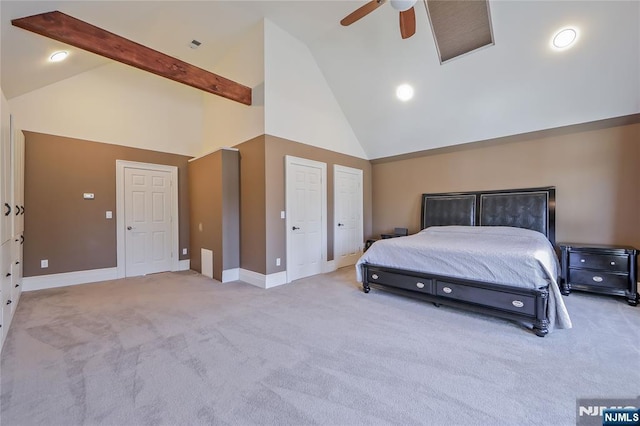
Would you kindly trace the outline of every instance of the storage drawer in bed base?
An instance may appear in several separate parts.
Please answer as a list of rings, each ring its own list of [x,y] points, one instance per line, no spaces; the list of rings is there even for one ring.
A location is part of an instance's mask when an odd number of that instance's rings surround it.
[[[425,294],[434,294],[432,279],[411,275],[404,275],[384,270],[376,269],[372,269],[367,271],[367,279],[369,283],[377,284],[378,283],[403,289],[414,291]]]
[[[493,308],[535,316],[535,296],[504,291],[500,291],[468,285],[456,284],[450,282],[437,280],[436,283],[436,293],[438,296],[481,305],[489,306]]]
[[[534,332],[539,336],[547,335],[549,322],[546,314],[548,299],[548,289],[540,289],[536,290],[433,275],[372,265],[362,264],[364,293],[369,292],[371,286],[378,287],[401,294],[415,297],[432,302],[437,305],[441,304],[518,321],[524,321],[533,323]]]

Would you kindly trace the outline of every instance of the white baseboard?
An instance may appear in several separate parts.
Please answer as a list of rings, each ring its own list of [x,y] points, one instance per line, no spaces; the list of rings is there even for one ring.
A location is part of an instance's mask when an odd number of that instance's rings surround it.
[[[239,271],[239,280],[258,287],[262,288],[266,288],[266,276],[262,274],[252,271],[240,268]]]
[[[266,287],[264,288],[270,288],[285,284],[287,283],[287,276],[286,271],[276,273],[267,275],[266,278]]]
[[[23,291],[32,291],[53,288],[104,281],[118,279],[117,267],[109,268],[81,271],[29,277],[23,278]]]
[[[240,270],[239,268],[235,268],[233,269],[223,270],[222,273],[222,282],[224,283],[234,281],[236,281],[240,279]]]
[[[190,270],[190,259],[186,259],[184,260],[180,260],[179,262],[178,271],[186,271]]]
[[[281,285],[286,283],[286,271],[284,271],[273,274],[266,275],[252,271],[240,268],[239,271],[239,280],[258,287],[266,289]]]
[[[335,260],[330,260],[332,261],[328,261],[323,264],[322,273],[327,273],[332,272],[337,270],[336,264]]]

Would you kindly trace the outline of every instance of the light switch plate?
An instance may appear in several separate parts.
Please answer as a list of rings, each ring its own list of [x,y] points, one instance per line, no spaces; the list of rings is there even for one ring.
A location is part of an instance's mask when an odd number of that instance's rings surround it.
[[[105,214],[106,219],[112,219],[113,215],[112,216],[112,211],[106,211],[106,216]]]

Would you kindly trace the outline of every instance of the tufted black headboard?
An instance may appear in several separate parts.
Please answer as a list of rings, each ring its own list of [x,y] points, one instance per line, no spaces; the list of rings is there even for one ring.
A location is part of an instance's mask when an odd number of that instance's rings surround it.
[[[422,194],[421,230],[430,226],[460,225],[473,226],[510,226],[535,230],[543,233],[555,246],[555,187],[466,192],[427,194]]]

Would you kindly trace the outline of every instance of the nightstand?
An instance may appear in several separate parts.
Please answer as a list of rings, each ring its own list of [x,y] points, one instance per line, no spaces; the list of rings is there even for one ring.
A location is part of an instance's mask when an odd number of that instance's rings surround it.
[[[572,290],[581,290],[610,295],[617,295],[626,297],[628,303],[634,307],[638,304],[640,297],[637,292],[637,256],[638,252],[635,248],[626,246],[594,245],[586,244],[560,243],[561,251],[562,274],[561,293],[568,296]]]
[[[384,239],[400,237],[409,235],[408,234],[408,229],[406,228],[394,228],[394,233],[392,234],[381,234],[381,238]]]
[[[381,234],[381,239],[386,239],[400,237],[409,235],[408,234],[408,229],[406,228],[395,228],[393,234]],[[366,252],[376,240],[377,239],[370,239],[366,241],[365,246],[363,252]]]

